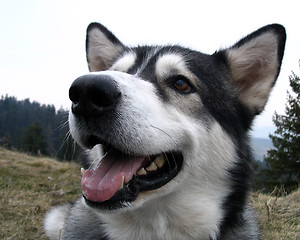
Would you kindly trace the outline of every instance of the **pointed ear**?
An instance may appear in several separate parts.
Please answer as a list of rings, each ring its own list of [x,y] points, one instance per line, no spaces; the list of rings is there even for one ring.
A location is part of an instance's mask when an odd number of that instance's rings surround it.
[[[225,53],[231,76],[232,82],[236,90],[241,101],[252,110],[254,114],[259,114],[264,108],[271,90],[274,85],[279,73],[284,51],[286,36],[285,30],[283,26],[277,24],[273,24],[264,27],[260,29],[241,40],[232,47],[226,50]]]
[[[86,53],[89,69],[91,72],[96,71],[100,71],[107,70],[111,65],[113,61],[117,56],[124,48],[124,46],[107,28],[102,25],[98,23],[92,23],[87,27],[86,44]]]

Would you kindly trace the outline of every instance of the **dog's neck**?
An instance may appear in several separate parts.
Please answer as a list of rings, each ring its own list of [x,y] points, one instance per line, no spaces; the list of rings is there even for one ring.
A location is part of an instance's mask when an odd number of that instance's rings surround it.
[[[188,200],[183,193],[179,193],[175,194],[171,194],[162,198],[149,201],[137,209],[124,211],[120,213],[106,214],[101,214],[100,216],[105,225],[106,233],[113,239],[158,239],[156,240],[186,239],[186,235],[191,237],[188,239],[216,239],[218,234],[218,230],[222,215],[221,203],[218,202],[217,198],[208,198],[203,196],[206,194],[195,194],[196,201],[190,199],[192,195],[190,195]]]

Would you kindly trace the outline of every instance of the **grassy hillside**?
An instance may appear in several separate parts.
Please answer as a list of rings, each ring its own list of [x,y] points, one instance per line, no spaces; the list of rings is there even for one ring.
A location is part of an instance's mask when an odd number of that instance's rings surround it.
[[[65,202],[69,200],[74,201],[80,194],[80,167],[74,164],[58,162],[52,159],[32,157],[25,154],[13,152],[0,148],[0,239],[8,240],[23,239],[47,239],[43,232],[43,218],[47,210],[53,206]],[[251,202],[258,212],[264,239],[294,239],[292,240],[300,239],[300,190],[285,197],[268,196],[263,194],[255,193],[251,194]]]
[[[43,232],[43,217],[48,209],[55,205],[71,200],[75,200],[80,194],[80,167],[74,164],[58,162],[52,159],[32,157],[25,154],[8,151],[0,148],[0,239],[8,240],[31,239],[47,239]]]

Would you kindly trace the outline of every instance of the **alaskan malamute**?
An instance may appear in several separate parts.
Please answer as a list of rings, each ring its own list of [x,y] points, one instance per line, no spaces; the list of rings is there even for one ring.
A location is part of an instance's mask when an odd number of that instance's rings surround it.
[[[45,221],[45,230],[50,239],[145,240],[171,240],[260,239],[255,216],[247,202],[251,181],[251,154],[248,144],[248,132],[255,116],[262,112],[279,73],[285,45],[286,36],[284,27],[277,24],[265,26],[244,38],[231,47],[209,55],[178,46],[140,46],[133,48],[123,45],[109,30],[99,23],[91,23],[87,29],[86,48],[88,65],[91,73],[80,77],[73,82],[69,90],[72,107],[69,116],[70,131],[73,137],[85,150],[85,157],[82,162],[82,196],[77,202],[54,208],[47,215]]]

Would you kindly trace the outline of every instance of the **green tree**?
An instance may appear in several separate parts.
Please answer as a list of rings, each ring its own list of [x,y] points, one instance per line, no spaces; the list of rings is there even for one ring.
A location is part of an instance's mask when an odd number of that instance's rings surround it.
[[[8,149],[11,149],[12,147],[12,138],[9,132],[5,132],[4,136],[2,137],[0,137],[0,146],[2,146]]]
[[[270,190],[276,186],[283,186],[288,192],[298,187],[300,178],[300,78],[294,72],[293,74],[289,77],[290,85],[294,93],[287,92],[287,101],[284,115],[280,115],[275,112],[273,117],[273,121],[277,129],[274,134],[269,135],[275,148],[268,151],[267,155],[264,159],[268,167],[265,169],[266,179],[266,187]]]
[[[46,155],[47,153],[47,144],[45,140],[45,138],[43,134],[43,129],[39,123],[35,123],[35,124],[28,126],[24,131],[22,137],[22,148],[21,146],[22,151],[35,155],[41,154]]]

